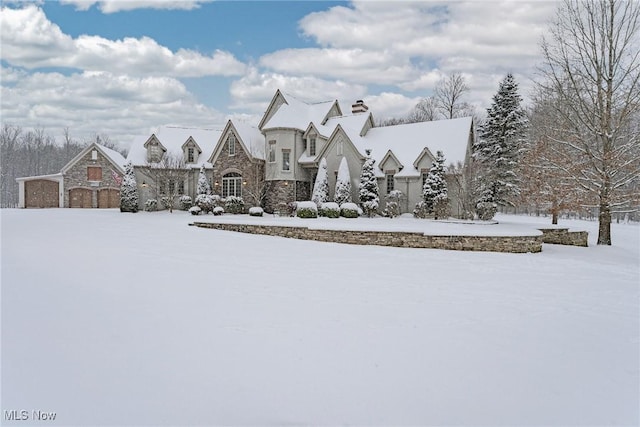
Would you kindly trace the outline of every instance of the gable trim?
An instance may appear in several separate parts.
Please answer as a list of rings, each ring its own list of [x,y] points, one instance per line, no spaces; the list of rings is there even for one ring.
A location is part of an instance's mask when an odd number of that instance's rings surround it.
[[[95,142],[93,142],[82,150],[82,151],[71,160],[61,169],[60,173],[63,174],[69,170],[79,161],[93,149],[97,149],[109,163],[113,166],[122,174],[125,172],[123,168],[112,160],[110,156],[104,151],[100,145]]]

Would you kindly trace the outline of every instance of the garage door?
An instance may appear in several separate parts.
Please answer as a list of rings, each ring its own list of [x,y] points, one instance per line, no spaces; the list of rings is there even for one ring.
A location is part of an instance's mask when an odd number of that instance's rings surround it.
[[[55,181],[43,180],[32,180],[30,181],[25,181],[25,206],[28,208],[46,208],[59,207],[59,183]]]
[[[69,206],[72,208],[92,208],[92,190],[79,188],[71,189],[69,193]]]
[[[98,208],[120,208],[120,192],[115,189],[102,189],[98,191]]]

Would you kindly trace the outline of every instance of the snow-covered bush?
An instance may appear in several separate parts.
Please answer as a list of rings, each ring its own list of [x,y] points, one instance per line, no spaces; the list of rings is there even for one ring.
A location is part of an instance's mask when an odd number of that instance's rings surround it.
[[[206,195],[210,194],[211,190],[209,182],[206,176],[204,165],[203,165],[200,170],[198,179],[197,188],[197,193],[198,195],[202,195],[202,194]]]
[[[204,194],[200,194],[196,196],[195,205],[199,207],[205,214],[213,211],[215,205],[213,196],[208,195]]]
[[[383,212],[384,216],[392,218],[396,217],[400,215],[400,202],[404,194],[399,190],[392,190],[386,197],[385,211]]]
[[[199,207],[197,206],[193,206],[188,209],[188,211],[193,215],[199,215],[202,211],[203,210]]]
[[[374,168],[375,160],[370,157],[370,150],[367,150],[367,156],[368,156],[363,165],[360,178],[359,191],[359,197],[365,214],[370,217],[375,215],[379,206],[379,190]]]
[[[239,214],[243,213],[244,209],[244,201],[241,197],[233,196],[228,196],[225,200],[225,211],[232,214]]]
[[[300,218],[317,218],[318,212],[317,205],[312,201],[305,201],[301,202],[296,202],[296,216]]]
[[[344,203],[351,202],[351,182],[350,173],[347,162],[346,157],[343,157],[339,166],[335,189],[334,196],[334,201],[339,205]]]
[[[132,163],[130,161],[125,164],[125,174],[123,178],[120,190],[120,212],[130,212],[134,213],[138,211],[138,200],[137,185],[134,171]]]
[[[264,212],[262,207],[251,207],[249,210],[249,215],[252,216],[257,216],[262,217]]]
[[[429,212],[433,214],[435,219],[446,217],[449,215],[449,201],[444,165],[445,160],[442,152],[437,150],[437,155],[434,163],[430,169],[425,181],[422,194],[425,205]]]
[[[314,185],[311,199],[316,205],[319,208],[324,201],[325,203],[328,199],[329,189],[327,167],[326,159],[322,158],[320,162]]]
[[[342,204],[340,207],[340,214],[342,217],[349,218],[357,218],[361,212],[361,209],[354,203],[349,202]]]
[[[213,208],[213,215],[218,216],[222,215],[224,212],[224,208],[220,206],[217,206]]]
[[[180,197],[180,206],[182,210],[189,210],[192,206],[193,205],[191,196],[186,195],[184,195]]]
[[[485,202],[481,201],[476,204],[476,212],[480,220],[484,220],[486,221],[490,220],[494,217],[497,212],[497,204],[489,201]]]
[[[417,203],[413,212],[414,217],[417,218],[423,219],[427,218],[430,212],[430,210],[428,204],[423,200],[421,200],[421,201]]]
[[[319,211],[319,215],[324,217],[333,218],[338,218],[340,215],[340,208],[338,204],[334,202],[325,202],[324,204],[323,202]]]
[[[157,207],[158,203],[156,199],[148,199],[145,203],[145,211],[152,212],[157,210]]]

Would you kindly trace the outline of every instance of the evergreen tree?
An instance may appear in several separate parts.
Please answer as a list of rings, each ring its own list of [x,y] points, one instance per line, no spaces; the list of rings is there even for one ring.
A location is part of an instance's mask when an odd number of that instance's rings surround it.
[[[522,98],[518,93],[518,86],[512,75],[508,74],[502,81],[490,107],[487,111],[488,116],[485,122],[479,127],[479,137],[473,146],[474,158],[479,163],[480,171],[476,181],[475,193],[479,196],[476,203],[494,203],[500,206],[513,206],[514,202],[520,194],[518,171],[518,164],[525,141],[527,126],[527,120],[525,112],[521,105]]]
[[[367,158],[364,163],[362,169],[359,186],[359,197],[364,213],[371,218],[377,211],[379,204],[379,192],[377,180],[374,169],[375,160],[370,157],[370,151],[367,149]]]
[[[435,162],[430,169],[425,181],[423,188],[423,200],[425,203],[425,207],[429,213],[433,213],[436,219],[440,217],[448,216],[448,210],[449,202],[447,190],[447,184],[445,178],[445,172],[444,165],[445,159],[442,152],[438,150]]]
[[[124,175],[120,190],[120,208],[121,212],[132,212],[134,213],[138,211],[138,201],[137,184],[132,163],[130,161],[125,164],[125,175]]]
[[[334,200],[338,205],[342,205],[344,203],[352,201],[351,196],[351,189],[350,174],[347,161],[345,157],[343,157],[339,166],[335,190]]]
[[[197,194],[200,195],[202,194],[207,195],[211,193],[211,188],[208,180],[206,176],[204,165],[203,165],[200,170],[197,187]]]
[[[313,190],[312,196],[311,200],[320,208],[321,204],[328,201],[329,186],[328,181],[328,176],[326,159],[322,158],[320,162],[318,171],[314,185]]]

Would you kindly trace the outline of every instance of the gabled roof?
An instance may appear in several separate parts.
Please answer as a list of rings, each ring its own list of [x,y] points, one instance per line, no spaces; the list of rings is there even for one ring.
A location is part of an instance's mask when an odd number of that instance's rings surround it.
[[[391,149],[389,149],[379,162],[376,163],[378,167],[382,170],[382,166],[390,157],[398,166],[399,170],[405,169],[404,168],[404,164],[396,157]]]
[[[338,113],[341,113],[337,100],[314,103],[307,103],[296,98],[288,94],[285,95],[278,91],[274,97],[260,124],[260,130],[280,128],[298,129],[302,131],[306,130],[310,121],[317,125],[326,122],[329,114],[334,106],[337,108]],[[274,114],[271,110],[276,108],[278,94],[284,101],[277,109]]]
[[[264,150],[264,137],[257,127],[255,127],[245,122],[228,120],[227,124],[221,133],[212,154],[208,157],[208,162],[214,164],[220,153],[226,140],[226,136],[230,131],[234,133],[243,150],[247,153],[250,158],[263,160],[265,159]]]
[[[202,150],[200,147],[197,143],[192,136],[190,136],[181,147],[183,151],[190,143],[197,149],[199,154],[203,153],[202,152]]]
[[[101,145],[94,142],[90,144],[86,147],[77,155],[64,166],[61,170],[62,174],[66,173],[76,163],[92,150],[96,150],[100,152],[111,163],[122,173],[124,173],[124,164],[126,163],[126,159],[118,152]]]
[[[390,149],[400,163],[406,167],[395,176],[417,176],[421,173],[414,167],[414,162],[423,154],[424,148],[428,148],[432,154],[442,150],[447,165],[465,162],[472,126],[472,117],[465,117],[456,119],[425,122],[373,128],[363,137],[345,128],[349,138],[363,155],[367,149],[371,149],[371,157],[375,159],[378,166]]]
[[[184,156],[183,146],[191,137],[201,151],[196,163],[187,164],[188,168],[199,168],[206,163],[212,152],[221,134],[221,129],[211,128],[203,128],[172,126],[161,126],[152,134],[165,149],[168,154],[174,156]],[[147,152],[145,145],[151,138],[144,135],[134,139],[127,158],[135,165],[141,166],[147,164]]]

